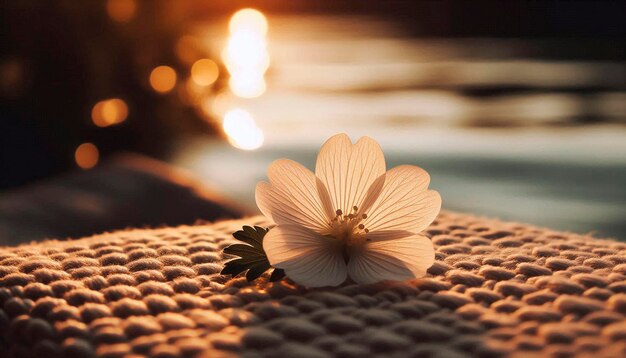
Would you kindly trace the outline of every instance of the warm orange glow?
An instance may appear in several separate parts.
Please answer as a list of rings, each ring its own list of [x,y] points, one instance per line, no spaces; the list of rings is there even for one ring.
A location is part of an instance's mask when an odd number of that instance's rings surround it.
[[[165,93],[171,91],[174,87],[176,85],[177,77],[175,70],[171,67],[167,66],[158,66],[151,71],[150,78],[150,84],[154,90],[160,93]]]
[[[200,99],[204,93],[206,89],[206,87],[196,84],[191,77],[186,79],[183,86],[179,86],[178,89],[179,98],[187,105],[192,105],[197,104]]]
[[[233,103],[234,97],[226,90],[224,90],[211,97],[213,98],[209,101],[206,101],[205,105],[202,107],[207,109],[207,115],[213,115],[219,117],[223,117],[228,110],[233,107]]]
[[[108,14],[112,20],[119,22],[128,22],[133,18],[136,13],[137,8],[137,4],[136,0],[108,0],[106,5],[106,9]]]
[[[125,102],[117,97],[112,99],[104,100],[97,103],[94,106],[91,114],[93,123],[99,127],[105,127],[117,124],[122,122],[128,117],[128,108]]]
[[[201,112],[201,115],[210,119],[212,119],[213,114],[213,109],[215,98],[214,96],[207,96],[201,99],[200,99],[198,104],[198,108]]]
[[[92,143],[83,143],[76,148],[75,155],[75,160],[78,166],[83,169],[89,169],[93,167],[98,163],[99,159],[99,152],[97,147]]]
[[[245,110],[239,109],[231,109],[225,115],[223,121],[223,129],[227,136],[230,143],[237,148],[245,150],[254,150],[260,148],[264,141],[264,136],[262,131],[256,124],[251,114]]]
[[[270,58],[268,53],[266,36],[268,28],[266,17],[260,12],[253,9],[243,9],[234,14],[231,19],[229,27],[231,33],[227,45],[222,54],[223,59],[231,76],[229,83],[231,91],[237,96],[247,98],[257,97],[263,94],[266,89],[264,75],[269,66]]]
[[[175,52],[178,59],[187,64],[193,63],[199,56],[199,50],[198,46],[197,39],[189,35],[185,35],[178,39],[175,46]]]
[[[193,81],[197,84],[201,86],[208,86],[214,83],[217,79],[219,75],[219,69],[216,63],[209,59],[201,59],[194,63],[191,69],[191,74]]]

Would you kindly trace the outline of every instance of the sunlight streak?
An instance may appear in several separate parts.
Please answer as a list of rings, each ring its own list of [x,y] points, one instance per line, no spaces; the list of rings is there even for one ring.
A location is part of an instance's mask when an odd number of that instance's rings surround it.
[[[270,57],[267,48],[267,41],[266,37],[268,26],[265,16],[257,10],[251,9],[243,9],[233,15],[229,23],[230,35],[226,47],[221,54],[231,77],[229,83],[230,89],[236,96],[244,98],[253,98],[262,95],[266,89],[264,75],[270,65]]]

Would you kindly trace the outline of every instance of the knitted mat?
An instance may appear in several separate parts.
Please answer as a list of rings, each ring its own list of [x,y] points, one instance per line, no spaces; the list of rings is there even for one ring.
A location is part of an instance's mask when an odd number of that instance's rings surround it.
[[[252,283],[219,275],[223,260],[221,249],[235,241],[229,235],[245,224],[266,224],[261,217],[203,225],[161,229],[120,231],[72,241],[50,241],[0,249],[0,357],[122,357],[233,356],[256,357],[424,357],[571,356],[626,357],[626,244],[452,213],[444,211],[427,231],[437,248],[437,260],[427,277],[410,281],[367,285],[346,284],[337,288],[307,289],[286,281],[270,284],[265,278]]]

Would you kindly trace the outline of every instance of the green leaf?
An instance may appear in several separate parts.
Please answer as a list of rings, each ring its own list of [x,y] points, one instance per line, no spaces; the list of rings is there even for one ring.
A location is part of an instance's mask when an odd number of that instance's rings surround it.
[[[272,268],[263,249],[263,240],[269,229],[256,226],[243,226],[242,230],[236,231],[232,237],[246,244],[233,244],[223,249],[224,253],[229,255],[238,256],[239,258],[226,262],[221,274],[235,276],[246,272],[245,276],[248,281],[252,281],[260,277],[263,273]],[[270,278],[272,282],[282,279],[285,275],[283,270],[274,268]]]

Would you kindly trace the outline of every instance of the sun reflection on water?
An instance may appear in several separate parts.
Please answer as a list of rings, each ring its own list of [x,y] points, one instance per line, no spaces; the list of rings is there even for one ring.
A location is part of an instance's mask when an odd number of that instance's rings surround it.
[[[270,58],[267,43],[268,22],[265,16],[258,10],[248,8],[237,11],[231,18],[229,24],[230,35],[225,47],[222,51],[222,58],[230,75],[229,84],[230,91],[234,96],[246,99],[256,98],[264,94],[266,90],[265,74],[270,64]],[[212,101],[213,112],[223,118],[222,127],[230,143],[237,148],[245,150],[252,150],[260,148],[264,141],[263,131],[258,126],[251,113],[238,107],[231,107],[225,99],[223,92]]]
[[[224,62],[231,76],[229,83],[231,91],[237,96],[244,98],[253,98],[262,95],[266,88],[264,76],[269,66],[270,58],[267,48],[267,36],[268,24],[264,15],[256,9],[242,9],[233,15],[229,23],[230,37],[222,54]]]
[[[245,150],[252,150],[257,149],[262,146],[264,139],[262,129],[258,128],[254,119],[250,113],[242,109],[236,108],[230,110],[225,114],[222,125],[224,132],[227,134],[229,142],[236,147]]]

